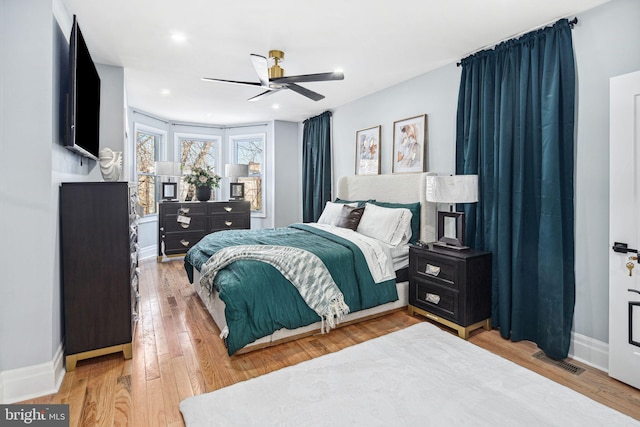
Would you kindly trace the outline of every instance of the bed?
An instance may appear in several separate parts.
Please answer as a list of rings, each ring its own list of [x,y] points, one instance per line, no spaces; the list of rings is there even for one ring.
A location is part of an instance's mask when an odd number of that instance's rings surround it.
[[[408,300],[408,282],[402,275],[408,264],[408,258],[396,257],[397,253],[408,253],[408,245],[400,245],[392,250],[393,266],[400,280],[383,275],[383,281],[373,284],[374,268],[364,273],[362,265],[366,256],[359,255],[346,235],[331,236],[333,229],[324,224],[293,224],[288,227],[265,230],[230,230],[209,235],[190,250],[185,258],[185,269],[201,300],[220,330],[230,355],[237,354],[277,344],[320,332],[338,326],[329,321],[334,316],[319,316],[313,305],[307,305],[296,288],[285,278],[286,274],[281,267],[264,260],[244,259],[215,269],[214,275],[209,274],[214,253],[219,261],[217,267],[223,264],[219,255],[226,251],[246,253],[245,249],[260,245],[272,247],[276,250],[286,247],[312,252],[320,257],[342,293],[349,312],[338,323],[342,325],[364,320],[406,307]],[[405,211],[408,206],[411,211],[411,243],[417,240],[432,241],[435,236],[436,206],[425,201],[427,173],[343,177],[338,180],[337,197],[341,203],[351,202],[352,210],[365,206],[365,209]],[[274,259],[289,259],[289,254],[276,253]],[[297,265],[311,265],[309,260]]]

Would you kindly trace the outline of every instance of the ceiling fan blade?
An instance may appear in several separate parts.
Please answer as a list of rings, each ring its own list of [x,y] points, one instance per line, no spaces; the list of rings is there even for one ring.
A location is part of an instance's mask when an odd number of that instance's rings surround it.
[[[218,82],[225,83],[242,85],[257,86],[262,86],[262,84],[261,83],[251,82],[238,81],[228,80],[219,79],[203,77],[201,80],[205,81]]]
[[[268,87],[269,82],[268,65],[268,61],[266,57],[260,55],[254,54],[250,54],[251,61],[259,78],[262,87]]]
[[[305,75],[287,76],[284,77],[271,79],[271,82],[284,83],[294,83],[313,82],[322,81],[343,80],[345,75],[341,72],[329,72],[327,73],[309,74]]]
[[[305,88],[294,83],[288,83],[287,86],[290,89],[294,91],[315,101],[317,101],[321,100],[325,98],[324,95],[322,95],[318,93]]]
[[[280,90],[284,89],[284,87],[280,89],[278,89],[268,90],[255,96],[248,99],[248,101],[257,101],[262,99],[265,97],[280,91]]]

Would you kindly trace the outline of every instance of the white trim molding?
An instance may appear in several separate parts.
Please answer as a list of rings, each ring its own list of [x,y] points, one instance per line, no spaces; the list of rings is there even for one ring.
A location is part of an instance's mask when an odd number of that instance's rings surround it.
[[[64,366],[64,352],[62,342],[56,352],[52,361],[36,365],[10,370],[0,372],[0,403],[5,404],[10,404],[54,393],[58,391],[66,372]]]
[[[609,354],[608,344],[598,340],[573,332],[568,356],[575,360],[586,364],[602,371],[608,373],[608,352]]]

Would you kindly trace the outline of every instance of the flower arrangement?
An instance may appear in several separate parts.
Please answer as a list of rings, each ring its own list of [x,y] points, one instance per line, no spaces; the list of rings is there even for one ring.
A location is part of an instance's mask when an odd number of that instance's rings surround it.
[[[219,187],[219,183],[221,179],[221,176],[213,172],[210,168],[206,167],[196,167],[192,169],[190,174],[186,176],[185,181],[189,184],[193,185],[197,187],[204,187],[215,188]]]

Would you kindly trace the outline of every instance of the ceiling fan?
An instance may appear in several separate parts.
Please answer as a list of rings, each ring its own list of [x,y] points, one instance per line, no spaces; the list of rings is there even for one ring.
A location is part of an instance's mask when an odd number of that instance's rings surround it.
[[[279,63],[284,61],[284,52],[277,50],[271,50],[269,53],[269,59],[273,59],[273,64],[270,68],[268,58],[256,54],[250,54],[251,61],[261,82],[250,82],[227,80],[203,77],[202,80],[209,81],[253,86],[261,87],[268,90],[248,99],[250,101],[255,101],[272,94],[285,89],[290,89],[315,101],[322,100],[324,96],[301,86],[297,83],[339,80],[343,80],[344,76],[342,72],[332,72],[291,76],[284,77],[284,69],[280,67]]]

